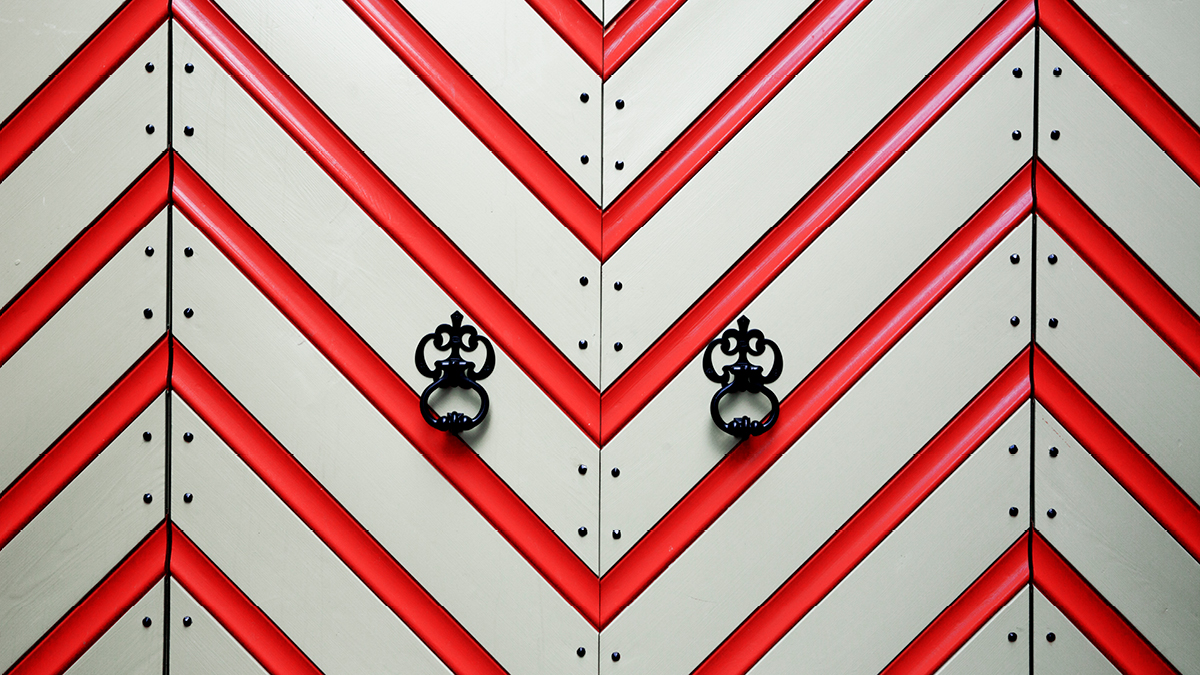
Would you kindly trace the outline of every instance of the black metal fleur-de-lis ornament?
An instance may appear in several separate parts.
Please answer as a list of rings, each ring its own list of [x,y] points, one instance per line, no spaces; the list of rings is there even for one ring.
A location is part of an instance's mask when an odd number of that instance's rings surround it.
[[[452,324],[440,324],[435,331],[424,336],[418,344],[415,357],[416,365],[421,374],[434,380],[423,392],[420,398],[420,411],[426,422],[437,429],[457,434],[474,428],[480,424],[487,415],[489,407],[489,395],[478,382],[491,374],[496,360],[491,342],[486,337],[479,334],[474,326],[462,325],[463,315],[456,310],[451,316]],[[455,410],[439,416],[429,405],[429,398],[437,389],[454,387],[476,391],[480,398],[480,408],[473,418]],[[476,371],[474,362],[463,359],[460,352],[474,352],[481,345],[485,348],[486,354],[483,366]],[[426,346],[431,343],[439,351],[450,351],[449,357],[434,362],[433,367],[427,365],[425,355]]]
[[[705,351],[703,361],[704,372],[710,380],[722,386],[712,398],[710,406],[711,417],[718,428],[731,435],[742,438],[764,434],[775,424],[779,415],[779,402],[775,395],[766,385],[778,379],[783,368],[783,358],[775,342],[766,338],[761,330],[749,328],[750,321],[745,315],[738,319],[736,329],[728,329],[718,338],[711,341]],[[765,395],[771,404],[770,414],[762,421],[743,416],[726,422],[720,415],[719,402],[726,394],[745,392]],[[723,366],[721,375],[714,368],[712,358],[714,351],[719,347],[726,356],[738,355],[734,363]],[[771,369],[764,375],[762,366],[749,362],[749,356],[762,356],[769,347],[774,360]]]

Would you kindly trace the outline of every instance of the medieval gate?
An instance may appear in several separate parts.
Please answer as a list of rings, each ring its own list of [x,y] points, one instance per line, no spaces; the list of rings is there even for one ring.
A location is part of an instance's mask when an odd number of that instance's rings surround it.
[[[954,673],[1200,673],[1200,39],[1200,6],[1168,0],[827,0],[784,2],[709,0],[2,0],[0,15],[0,670],[10,673]],[[436,429],[419,404],[439,345],[417,346],[457,311],[493,345],[465,352],[490,405],[480,425],[457,433]],[[732,350],[708,348],[744,317],[762,336],[745,340],[771,391],[712,402]],[[433,408],[473,415],[483,398],[458,390],[433,396]]]

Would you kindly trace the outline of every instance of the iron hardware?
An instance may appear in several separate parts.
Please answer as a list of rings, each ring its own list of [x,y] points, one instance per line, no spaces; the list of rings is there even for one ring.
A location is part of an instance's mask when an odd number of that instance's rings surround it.
[[[766,385],[776,381],[782,372],[783,360],[781,353],[775,342],[765,337],[761,330],[749,329],[750,321],[745,315],[738,319],[736,329],[728,329],[718,338],[711,341],[705,350],[703,362],[704,371],[708,379],[722,386],[711,399],[710,414],[716,426],[726,433],[741,438],[763,434],[775,424],[779,415],[779,401],[775,395]],[[763,394],[770,401],[771,411],[762,422],[745,416],[725,422],[722,418],[719,411],[719,402],[726,394],[744,392]],[[714,368],[712,360],[713,351],[719,347],[726,356],[739,355],[735,363],[723,366],[723,373],[719,375]],[[763,355],[769,347],[773,355],[772,368],[763,376],[763,367],[750,362],[747,357]]]
[[[415,357],[416,367],[421,374],[434,380],[423,392],[420,398],[420,411],[426,422],[436,429],[457,433],[475,428],[483,421],[489,411],[489,396],[479,382],[489,376],[494,368],[495,359],[493,347],[487,338],[479,334],[474,326],[462,325],[463,315],[456,310],[451,316],[452,324],[440,324],[435,331],[424,336],[417,345]],[[442,388],[461,388],[475,391],[480,396],[480,407],[474,418],[453,410],[439,417],[429,404],[429,399],[433,392]],[[464,360],[459,351],[474,352],[482,343],[487,355],[483,367],[476,371],[474,362]],[[432,368],[425,362],[425,348],[431,342],[436,350],[451,352],[447,358],[435,361]]]

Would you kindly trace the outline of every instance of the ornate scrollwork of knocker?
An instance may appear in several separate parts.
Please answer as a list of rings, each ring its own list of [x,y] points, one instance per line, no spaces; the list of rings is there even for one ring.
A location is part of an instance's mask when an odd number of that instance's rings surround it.
[[[436,429],[457,433],[475,428],[483,421],[489,411],[489,396],[479,382],[489,376],[494,368],[495,358],[493,347],[487,338],[479,334],[474,326],[462,326],[463,315],[456,310],[451,316],[452,324],[440,324],[435,331],[424,336],[417,345],[415,359],[417,368],[421,374],[434,380],[422,393],[420,400],[420,411],[426,422]],[[473,390],[480,396],[480,408],[474,418],[455,410],[439,416],[430,406],[429,399],[433,392],[443,388],[459,388]],[[481,345],[487,350],[483,367],[476,371],[474,362],[463,359],[460,352],[474,352]],[[449,357],[434,362],[432,369],[426,364],[425,348],[431,342],[437,351],[450,351]]]
[[[749,330],[750,321],[745,315],[737,320],[738,327],[725,330],[721,336],[711,341],[705,351],[703,361],[704,372],[711,381],[722,385],[713,397],[710,406],[711,417],[718,428],[731,435],[742,438],[764,434],[775,424],[779,415],[779,402],[775,395],[766,385],[777,380],[781,373],[783,365],[782,355],[775,342],[765,337],[760,329]],[[771,404],[770,414],[763,420],[753,420],[746,416],[727,421],[723,420],[719,411],[719,402],[726,394],[745,392],[765,395]],[[719,347],[726,356],[738,355],[736,362],[723,366],[721,375],[717,373],[712,362],[713,351]],[[763,374],[763,367],[749,362],[749,356],[762,356],[769,347],[773,356],[773,365],[768,373]]]

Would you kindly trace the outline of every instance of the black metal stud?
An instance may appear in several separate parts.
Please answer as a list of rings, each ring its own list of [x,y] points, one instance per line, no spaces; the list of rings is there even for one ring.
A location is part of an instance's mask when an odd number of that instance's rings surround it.
[[[189,307],[190,308],[185,308],[184,312],[184,316],[187,318],[191,318],[194,314],[194,313],[193,309]]]
[[[189,627],[191,626],[193,622],[191,617],[189,616],[184,616],[182,622],[184,626],[185,627]]]
[[[147,124],[145,128],[147,134],[153,134],[155,130],[155,128],[153,124]]]
[[[1059,323],[1057,318],[1053,317],[1049,319],[1048,324],[1050,328],[1056,328],[1058,324]]]
[[[1015,253],[1010,255],[1010,262],[1015,265],[1019,263],[1020,261],[1020,255]]]
[[[152,620],[149,616],[145,616],[142,621],[142,625],[147,628],[149,628],[152,624]]]
[[[1061,134],[1059,130],[1056,129],[1051,131],[1050,135],[1051,139],[1055,141],[1059,139]]]
[[[581,155],[580,159],[581,163],[585,165],[589,163],[589,159],[588,155],[584,154],[585,155]]]
[[[588,345],[588,341],[585,339],[579,341],[578,345],[581,350],[586,349]]]
[[[1048,642],[1053,642],[1056,640],[1056,636],[1054,632],[1051,632],[1047,633],[1046,638]]]
[[[184,251],[185,257],[192,257],[194,254],[193,248],[189,247],[185,247]]]
[[[193,499],[193,497],[192,493],[185,493],[183,498],[184,498],[185,503],[191,503]]]
[[[577,648],[576,653],[578,657],[583,658],[586,654],[586,649],[581,646]]]
[[[1048,255],[1048,262],[1052,265],[1056,264],[1058,260],[1058,259],[1057,255],[1052,253]]]
[[[581,102],[586,103],[590,100],[590,97],[588,93],[584,92],[585,93],[581,93],[579,97]]]
[[[614,288],[617,292],[618,291],[622,290],[624,284],[620,281],[616,281],[614,284]]]
[[[193,136],[195,131],[193,127],[189,125],[190,126],[185,126],[184,130],[184,134],[189,137]]]
[[[619,652],[613,652],[611,656],[613,662],[614,661],[615,662],[620,660],[621,656]]]
[[[619,540],[621,537],[621,530],[619,529],[614,529],[612,532],[612,536],[614,540]]]
[[[1013,140],[1020,140],[1020,139],[1022,135],[1020,131],[1021,130],[1015,130],[1012,132],[1012,136]]]
[[[1049,450],[1049,455],[1052,459],[1053,458],[1057,457],[1059,453],[1059,449],[1056,447],[1051,447]]]
[[[1016,78],[1021,78],[1023,74],[1023,70],[1019,67],[1015,67],[1012,71],[1013,76]]]
[[[1019,513],[1019,509],[1014,506],[1009,508],[1009,515],[1012,517],[1016,517]]]
[[[1052,72],[1055,77],[1057,77],[1061,76],[1062,72],[1062,71],[1061,67],[1055,67]]]
[[[615,107],[618,109],[622,109],[625,107],[625,103],[623,99],[617,99],[615,102]]]
[[[1010,454],[1014,455],[1018,453],[1018,446],[1014,444],[1009,446],[1008,450]]]
[[[578,528],[578,533],[580,537],[584,537],[587,535],[588,531],[586,527],[582,526]]]
[[[1020,321],[1019,317],[1014,315],[1010,319],[1010,324],[1015,327],[1019,325]]]
[[[578,467],[578,473],[581,475],[586,475],[588,468],[586,464],[580,464]]]
[[[185,432],[183,436],[184,442],[188,443],[192,442],[194,438],[193,432]]]
[[[620,473],[621,473],[619,468],[614,467],[611,471],[611,475],[615,478],[615,477],[619,477]]]
[[[145,255],[148,257],[153,256],[154,252],[154,248],[151,246],[147,246],[145,249]]]
[[[153,312],[151,308],[146,308],[143,310],[143,314],[146,319],[151,319],[153,316]]]
[[[624,162],[620,160],[617,160],[614,165],[617,171],[622,170],[623,170],[624,166]]]
[[[616,342],[614,345],[614,350],[620,352],[623,348],[623,344],[620,342]]]
[[[184,68],[186,73],[192,73],[194,70],[194,66],[193,64],[189,62],[190,63],[186,63]]]
[[[1007,637],[1009,642],[1015,642],[1018,638],[1017,634],[1014,632],[1010,632]]]
[[[147,504],[149,504],[153,501],[153,497],[151,493],[147,493],[143,495],[143,502]]]
[[[579,282],[581,286],[587,286],[589,282],[589,281],[588,277],[584,276],[580,277]]]
[[[144,441],[148,442],[152,440],[152,436],[151,432],[147,431],[145,431],[142,436]]]
[[[153,63],[152,62],[148,62],[145,64],[145,68],[146,72],[151,73],[154,71],[155,67]]]
[[[1055,518],[1057,514],[1056,510],[1054,508],[1050,508],[1047,512],[1047,516],[1050,518]]]

